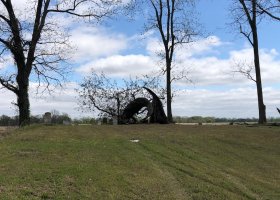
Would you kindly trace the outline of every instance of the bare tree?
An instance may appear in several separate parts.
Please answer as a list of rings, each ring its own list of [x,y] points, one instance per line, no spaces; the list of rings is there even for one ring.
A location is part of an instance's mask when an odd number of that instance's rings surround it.
[[[280,0],[264,0],[260,1],[261,0],[257,1],[257,5],[259,14],[264,14],[268,16],[272,19],[279,21],[280,21]]]
[[[192,42],[194,37],[198,35],[197,27],[194,25],[197,25],[193,14],[194,4],[194,0],[138,0],[133,2],[135,7],[135,3],[147,5],[148,9],[148,22],[145,29],[149,30],[153,29],[158,31],[162,43],[164,48],[163,52],[158,53],[164,60],[164,64],[163,71],[166,76],[166,87],[167,113],[168,121],[171,122],[173,121],[172,116],[172,86],[171,88],[172,81],[176,80],[179,78],[185,78],[185,75],[182,75],[182,73],[177,74],[176,77],[172,77],[172,73],[174,57],[174,54],[178,45],[180,45]]]
[[[79,97],[79,107],[84,111],[90,111],[97,112],[100,117],[115,117],[119,118],[122,112],[128,103],[134,100],[139,97],[144,97],[148,99],[153,99],[146,91],[143,87],[147,87],[157,91],[160,95],[160,98],[164,96],[165,91],[159,89],[160,85],[160,81],[159,77],[155,77],[145,76],[141,78],[137,77],[133,79],[131,78],[127,80],[118,81],[109,78],[103,73],[100,74],[93,72],[91,76],[86,77],[77,90]],[[142,112],[146,112],[143,109]]]
[[[258,0],[237,0],[235,6],[233,10],[234,19],[235,19],[234,23],[236,23],[239,27],[240,33],[248,40],[251,45],[253,49],[254,55],[254,59],[255,79],[250,75],[250,71],[245,71],[241,70],[241,73],[245,74],[249,78],[255,82],[257,87],[258,104],[259,112],[259,123],[262,124],[266,123],[266,107],[264,104],[263,97],[262,84],[261,73],[259,53],[258,29],[258,24],[261,20],[261,16],[258,11]]]
[[[236,73],[238,73],[244,76],[249,80],[254,81],[252,82],[256,83],[255,76],[255,70],[254,63],[252,64],[253,63],[249,63],[246,61],[237,61],[239,62],[235,62],[234,66],[236,69],[231,72]]]
[[[0,61],[5,62],[5,58],[12,57],[15,68],[10,68],[0,78],[0,82],[2,86],[16,94],[17,98],[17,104],[19,111],[19,125],[22,126],[30,124],[29,82],[31,78],[37,78],[40,85],[45,85],[48,90],[52,83],[60,84],[61,78],[64,78],[65,65],[58,65],[67,60],[65,53],[69,46],[68,38],[59,25],[59,23],[54,20],[58,13],[60,16],[69,15],[77,17],[98,20],[114,11],[114,6],[121,1],[117,0],[35,0],[31,1],[25,4],[31,5],[29,9],[24,10],[24,13],[15,9],[16,4],[16,0],[0,0]]]

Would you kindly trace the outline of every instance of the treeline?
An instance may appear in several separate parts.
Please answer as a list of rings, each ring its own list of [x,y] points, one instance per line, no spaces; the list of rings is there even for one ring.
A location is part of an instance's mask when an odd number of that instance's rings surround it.
[[[230,122],[228,123],[235,122],[258,122],[258,119],[256,118],[223,118],[209,117],[195,116],[189,117],[183,116],[175,116],[174,119],[175,122],[178,123],[213,123]],[[277,118],[272,117],[267,119],[268,122],[280,122],[280,117],[278,118]]]
[[[6,115],[2,115],[1,117],[0,115],[0,126],[18,126],[19,116],[15,116],[11,117]],[[56,115],[52,116],[51,121],[52,124],[63,124],[63,121],[67,121],[66,120],[71,122],[72,121],[70,117],[66,114],[62,114],[60,115]],[[30,119],[31,124],[37,124],[44,123],[43,116],[41,115],[37,115],[35,116],[31,116]]]
[[[232,123],[239,122],[256,122],[259,120],[256,118],[222,118],[210,117],[194,116],[190,117],[182,116],[175,116],[174,118],[174,122],[179,123],[213,123],[230,122],[228,123],[234,122]],[[97,122],[101,120],[100,119],[88,117],[85,117],[77,119],[76,118],[72,119],[67,113],[64,113],[60,114],[56,112],[56,114],[53,114],[51,119],[51,123],[54,124],[63,124],[66,120],[66,122],[70,122],[72,124],[97,124]],[[17,126],[18,124],[19,117],[15,116],[11,117],[6,115],[2,115],[1,117],[0,115],[0,126]],[[42,115],[34,115],[36,116],[31,116],[31,124],[42,124],[44,123]],[[280,122],[280,116],[279,118],[275,118],[271,117],[272,118],[268,118],[268,122]]]
[[[69,122],[72,124],[93,124],[97,123],[97,120],[95,118],[87,117],[76,119],[71,119],[68,114],[63,113],[63,114],[52,116],[51,123],[54,124],[62,124],[65,122]],[[2,115],[1,117],[0,115],[0,126],[18,126],[18,122],[19,118],[20,117],[16,116],[11,117],[6,115]],[[41,115],[37,115],[35,116],[31,116],[30,120],[31,122],[31,124],[42,124],[44,123],[43,116]]]

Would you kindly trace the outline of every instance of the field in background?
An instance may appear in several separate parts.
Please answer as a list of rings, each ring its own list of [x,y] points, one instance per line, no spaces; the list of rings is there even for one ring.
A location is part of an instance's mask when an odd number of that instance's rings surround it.
[[[150,125],[149,125],[122,126],[35,126],[14,131],[0,140],[0,199],[152,199],[234,199],[280,199],[280,127],[215,126]]]

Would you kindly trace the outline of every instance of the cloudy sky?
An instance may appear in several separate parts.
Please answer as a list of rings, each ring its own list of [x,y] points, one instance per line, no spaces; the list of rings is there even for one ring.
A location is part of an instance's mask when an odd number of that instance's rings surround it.
[[[198,38],[196,42],[179,48],[176,54],[176,65],[178,70],[184,69],[188,72],[188,76],[192,83],[182,80],[174,83],[174,88],[178,90],[173,105],[173,115],[180,116],[192,116],[196,115],[235,118],[244,117],[258,117],[257,98],[255,83],[238,73],[234,73],[238,64],[251,65],[253,53],[247,41],[230,24],[231,20],[229,10],[231,1],[209,0],[199,1],[197,8],[197,18],[200,22],[205,37]],[[72,27],[69,31],[70,39],[75,51],[71,57],[72,72],[68,77],[63,89],[49,95],[36,95],[35,82],[30,85],[31,111],[33,115],[42,114],[53,109],[70,114],[73,117],[92,116],[94,113],[81,113],[78,109],[76,89],[84,77],[90,74],[92,70],[105,73],[112,78],[124,78],[145,74],[151,74],[159,69],[156,53],[161,48],[156,31],[143,34],[145,17],[137,17],[132,21],[121,17],[98,24],[81,23],[71,18],[60,17],[59,21],[62,26]],[[260,34],[260,54],[264,96],[264,103],[267,105],[267,117],[278,117],[276,106],[280,107],[280,42],[279,38],[280,32],[280,23],[267,20],[260,24],[259,30]],[[9,91],[1,90],[0,97],[0,114],[13,115],[17,112],[11,102],[16,102],[16,97]],[[24,5],[24,0],[15,1],[20,10]],[[0,70],[4,70],[7,65],[0,62]]]

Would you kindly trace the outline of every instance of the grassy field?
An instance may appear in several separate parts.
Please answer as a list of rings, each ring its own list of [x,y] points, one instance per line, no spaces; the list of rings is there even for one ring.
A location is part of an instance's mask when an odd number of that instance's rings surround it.
[[[168,199],[172,200],[189,199],[271,199],[280,200],[280,127],[215,126],[150,125],[132,125],[130,126],[35,126],[14,131],[0,139],[0,199],[99,199],[103,200],[112,199],[157,199],[161,200]],[[132,143],[130,139],[139,139],[139,143]]]

